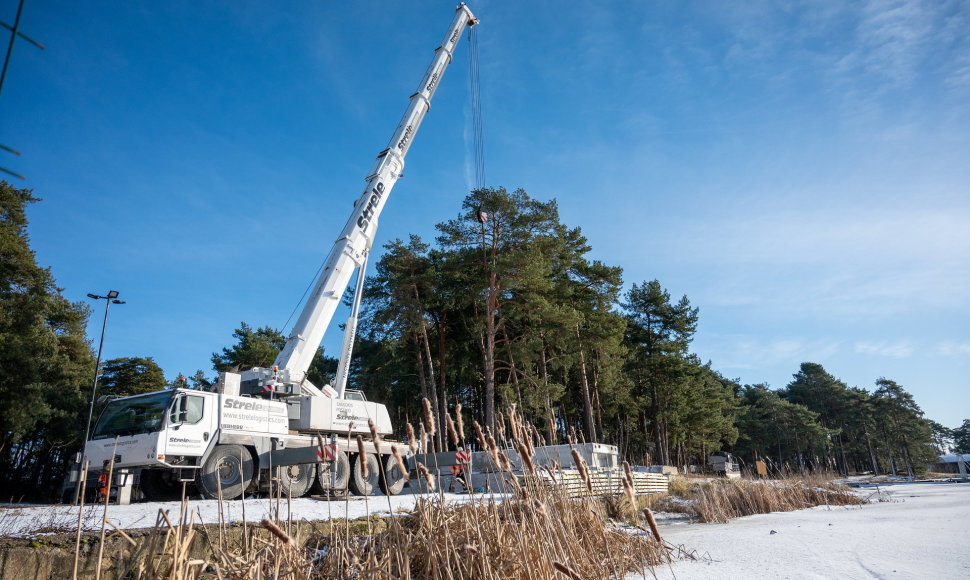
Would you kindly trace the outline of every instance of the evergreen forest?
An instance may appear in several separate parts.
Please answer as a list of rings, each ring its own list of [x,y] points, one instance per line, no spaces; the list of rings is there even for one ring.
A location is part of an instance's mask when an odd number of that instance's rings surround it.
[[[375,253],[376,271],[365,283],[360,329],[351,367],[350,386],[387,405],[396,428],[422,420],[422,398],[428,398],[441,426],[448,411],[499,433],[510,407],[530,420],[546,444],[591,440],[616,445],[631,464],[704,465],[711,451],[730,450],[747,466],[760,459],[775,473],[810,470],[907,474],[925,471],[943,451],[970,453],[970,419],[951,429],[928,419],[905,386],[883,376],[870,385],[850,387],[817,362],[802,362],[787,385],[739,384],[690,351],[701,311],[687,296],[672,296],[659,280],[624,281],[622,267],[590,258],[591,247],[578,226],[561,223],[556,202],[536,200],[520,189],[488,188],[470,192],[454,219],[438,224],[435,240],[395,239]],[[56,499],[85,432],[97,344],[85,333],[91,307],[65,299],[50,269],[37,264],[28,233],[27,207],[38,200],[31,191],[0,183],[0,494],[11,499]],[[175,387],[207,389],[217,371],[270,365],[284,342],[284,330],[242,324],[225,332],[234,341],[211,356],[213,368],[169,381],[148,352],[101,362],[98,394],[122,396]],[[337,362],[319,351],[309,376],[319,386],[331,381]],[[440,429],[437,449],[449,448]]]

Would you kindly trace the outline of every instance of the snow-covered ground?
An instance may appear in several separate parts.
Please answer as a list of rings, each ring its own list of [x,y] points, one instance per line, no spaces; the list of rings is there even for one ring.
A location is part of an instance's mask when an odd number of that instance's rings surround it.
[[[681,561],[653,571],[658,579],[730,579],[734,578],[945,579],[970,578],[970,483],[914,483],[883,486],[869,505],[846,507],[819,507],[801,511],[750,516],[722,524],[691,524],[677,518],[660,518],[661,532],[667,541],[695,551],[698,561]],[[328,502],[308,498],[278,502],[280,519],[317,520],[403,512],[412,509],[420,495],[402,495],[389,498],[382,496]],[[37,506],[0,504],[0,536],[23,536],[75,530],[78,519],[78,508],[69,506]],[[149,528],[155,525],[160,508],[168,511],[173,522],[179,518],[179,502],[108,506],[107,518],[121,528]],[[276,502],[267,498],[222,503],[223,519],[228,522],[256,521],[275,516]],[[194,500],[188,504],[196,522],[217,523],[221,516],[218,501]],[[87,530],[99,530],[104,506],[86,506],[82,519]],[[461,502],[483,497],[445,493],[446,501]],[[876,491],[872,490],[859,490],[864,496]]]
[[[305,498],[291,500],[251,499],[243,501],[227,501],[222,503],[222,519],[228,523],[245,521],[258,522],[264,518],[277,517],[282,520],[323,520],[333,518],[357,518],[375,514],[383,515],[411,510],[421,495],[402,494],[394,497],[374,496],[366,498],[352,496],[348,499],[328,501]],[[0,536],[30,536],[54,531],[61,532],[76,530],[79,513],[78,507],[67,506],[0,504]],[[173,524],[179,520],[181,502],[156,502],[108,506],[107,517],[117,527],[127,529],[150,528],[155,526],[160,510],[165,510]],[[221,520],[219,502],[214,500],[190,500],[187,507],[193,514],[193,523],[217,523]],[[85,506],[81,519],[86,530],[100,530],[104,505]],[[455,502],[468,501],[476,496],[444,493],[445,500]]]
[[[676,562],[672,567],[654,570],[658,579],[808,579],[930,579],[937,580],[970,578],[970,483],[911,483],[880,487],[880,496],[867,505],[847,507],[818,507],[802,511],[749,516],[721,524],[678,524],[661,527],[661,533],[669,543],[696,550],[699,560]]]

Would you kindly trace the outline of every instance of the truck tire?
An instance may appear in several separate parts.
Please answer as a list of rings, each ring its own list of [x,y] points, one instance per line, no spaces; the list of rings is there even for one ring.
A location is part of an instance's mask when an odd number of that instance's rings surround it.
[[[377,455],[370,453],[364,455],[356,454],[351,461],[351,465],[349,487],[350,491],[359,496],[368,496],[374,494],[379,487],[380,473],[380,464]],[[368,473],[366,478],[361,475],[361,462],[366,461]]]
[[[323,495],[328,495],[332,497],[344,497],[347,493],[351,472],[350,465],[350,461],[346,452],[340,450],[334,462],[317,464],[316,476],[313,488],[314,493],[319,493]]]
[[[203,465],[197,478],[197,484],[202,495],[209,499],[217,499],[220,486],[222,491],[222,498],[226,500],[232,500],[240,498],[253,480],[254,464],[252,456],[245,447],[238,445],[216,445],[212,452]]]
[[[386,455],[384,458],[384,468],[381,474],[380,481],[380,489],[388,496],[400,494],[404,486],[408,479],[408,473],[403,473],[393,455]]]
[[[139,488],[146,499],[150,501],[177,501],[181,500],[182,494],[182,484],[173,480],[164,470],[156,469],[143,469],[140,474],[139,481]]]
[[[280,492],[283,497],[297,498],[305,496],[316,479],[316,464],[294,464],[296,465],[280,466],[278,476],[279,480]]]

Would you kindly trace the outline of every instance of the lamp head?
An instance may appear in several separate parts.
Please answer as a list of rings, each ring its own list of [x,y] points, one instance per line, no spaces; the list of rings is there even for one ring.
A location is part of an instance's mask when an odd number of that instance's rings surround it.
[[[110,290],[107,295],[106,297],[109,299],[115,299],[118,297],[119,293],[118,291]]]

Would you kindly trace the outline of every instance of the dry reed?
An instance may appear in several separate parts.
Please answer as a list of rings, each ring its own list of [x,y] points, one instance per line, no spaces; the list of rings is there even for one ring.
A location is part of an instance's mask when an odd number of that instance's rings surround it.
[[[817,480],[805,480],[798,477],[780,480],[717,480],[689,486],[685,493],[682,483],[671,487],[671,493],[676,493],[688,501],[671,501],[659,500],[656,505],[657,509],[686,513],[695,516],[700,522],[725,522],[732,518],[755,514],[791,511],[821,505],[836,505],[843,506],[863,504],[867,502],[855,494],[848,488]]]
[[[406,429],[409,448],[412,454],[417,453],[417,444],[415,438],[415,432],[412,425],[409,421],[406,425]]]
[[[458,432],[461,441],[463,446],[464,446],[465,435],[464,424],[462,413],[462,407],[461,403],[457,403],[455,409],[455,419]]]
[[[381,438],[377,431],[376,425],[372,419],[368,419],[368,426],[372,436],[372,440],[378,456],[382,455],[381,448]]]
[[[362,478],[366,479],[368,475],[367,457],[364,442],[361,435],[357,435],[356,438],[359,454],[359,458],[358,462],[360,466],[360,473]]]
[[[676,549],[661,540],[649,510],[644,510],[653,536],[620,530],[608,521],[602,501],[593,497],[571,498],[560,488],[539,486],[525,479],[521,484],[512,477],[508,496],[500,500],[483,498],[459,504],[449,503],[439,496],[420,499],[411,514],[388,518],[372,527],[373,516],[367,519],[365,533],[351,532],[351,522],[330,522],[327,532],[308,539],[304,529],[281,525],[278,518],[263,520],[258,527],[243,522],[242,534],[228,535],[223,521],[213,531],[204,526],[193,526],[194,516],[184,498],[178,520],[174,525],[165,512],[158,514],[158,536],[151,540],[146,556],[125,576],[138,580],[242,580],[247,579],[314,580],[326,578],[349,579],[417,579],[472,578],[490,580],[509,578],[550,579],[563,575],[572,579],[622,578],[631,573],[648,574],[648,568],[670,562]],[[510,423],[521,439],[515,441],[526,470],[535,473],[528,439],[533,435],[526,425],[517,421],[514,409],[510,409]],[[499,453],[491,434],[476,425],[476,436],[506,472],[512,473],[512,466],[504,453]],[[416,463],[417,473],[433,491],[436,479],[424,465]],[[586,463],[575,449],[572,456],[590,489],[590,478]],[[209,553],[200,559],[192,542],[208,544]],[[391,444],[391,452],[402,471],[404,464],[397,446]],[[625,465],[624,482],[630,496],[632,476]],[[365,458],[363,437],[356,436],[359,451]],[[366,460],[360,462],[363,477],[367,476]]]
[[[436,425],[434,416],[430,402],[425,396],[422,401],[424,420],[427,430],[430,435],[434,435],[436,432]]]
[[[457,450],[459,446],[459,440],[458,435],[455,428],[455,425],[451,417],[450,413],[445,413],[446,426],[447,432],[452,445]]]
[[[406,468],[401,455],[398,449],[395,445],[391,446],[392,455],[394,458],[399,469],[402,474],[408,474],[408,470]]]
[[[621,578],[632,572],[644,573],[646,568],[670,561],[669,548],[649,538],[617,530],[607,523],[597,502],[589,499],[571,499],[560,493],[533,490],[529,494],[517,493],[503,501],[481,501],[449,506],[437,499],[420,499],[412,514],[391,521],[386,531],[347,543],[331,537],[332,542],[326,546],[327,556],[316,563],[313,578],[473,578],[486,580],[503,578],[555,578],[560,572],[573,579]]]

